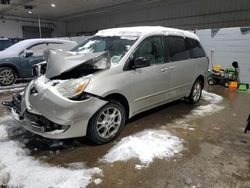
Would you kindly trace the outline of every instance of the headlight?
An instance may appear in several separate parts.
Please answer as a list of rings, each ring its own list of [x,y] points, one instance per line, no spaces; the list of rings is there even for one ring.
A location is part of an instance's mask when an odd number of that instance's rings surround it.
[[[81,79],[74,79],[66,81],[61,83],[56,86],[57,91],[65,97],[68,98],[72,98],[82,93],[87,86],[89,82],[89,79],[83,78],[79,78]]]

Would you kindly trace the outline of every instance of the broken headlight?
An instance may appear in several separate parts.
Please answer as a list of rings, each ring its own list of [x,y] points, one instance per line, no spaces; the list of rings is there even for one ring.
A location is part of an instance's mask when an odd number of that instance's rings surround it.
[[[63,96],[67,98],[72,98],[77,96],[81,94],[87,86],[89,82],[90,79],[82,78],[78,78],[80,79],[74,79],[63,82],[57,85],[56,86],[57,91]]]

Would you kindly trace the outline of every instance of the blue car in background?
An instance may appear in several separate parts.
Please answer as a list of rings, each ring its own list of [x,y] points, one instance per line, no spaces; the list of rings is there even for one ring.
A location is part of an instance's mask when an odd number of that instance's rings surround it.
[[[32,69],[34,65],[43,61],[44,61],[43,52],[48,49],[54,49],[69,50],[73,48],[77,43],[73,41],[58,39],[28,39],[17,43],[2,51],[0,51],[0,86],[6,86],[14,84],[18,80],[29,80],[33,78]]]
[[[12,45],[13,45],[12,41],[11,41],[7,38],[0,38],[0,51],[4,50]]]

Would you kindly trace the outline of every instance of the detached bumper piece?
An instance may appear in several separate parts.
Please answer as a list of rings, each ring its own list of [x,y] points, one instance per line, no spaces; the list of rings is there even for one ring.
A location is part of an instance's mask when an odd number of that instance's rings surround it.
[[[21,96],[20,94],[16,94],[12,96],[12,101],[6,101],[2,102],[2,105],[6,106],[7,107],[9,108],[7,109],[14,109],[18,114],[21,121],[23,118],[21,114]]]

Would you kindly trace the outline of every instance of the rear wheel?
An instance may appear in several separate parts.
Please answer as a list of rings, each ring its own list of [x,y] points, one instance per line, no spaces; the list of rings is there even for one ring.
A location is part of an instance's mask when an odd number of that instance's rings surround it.
[[[3,86],[8,86],[14,84],[16,80],[16,74],[14,70],[8,67],[4,67],[0,68],[0,85]]]
[[[87,132],[87,136],[89,140],[96,144],[103,144],[111,141],[118,137],[123,128],[125,124],[126,117],[124,108],[120,103],[115,101],[111,101],[95,113],[91,119],[90,119]]]
[[[188,96],[186,101],[189,103],[194,104],[198,102],[199,102],[200,98],[201,98],[203,86],[202,81],[198,79],[198,81],[197,79],[193,86],[189,96]]]

